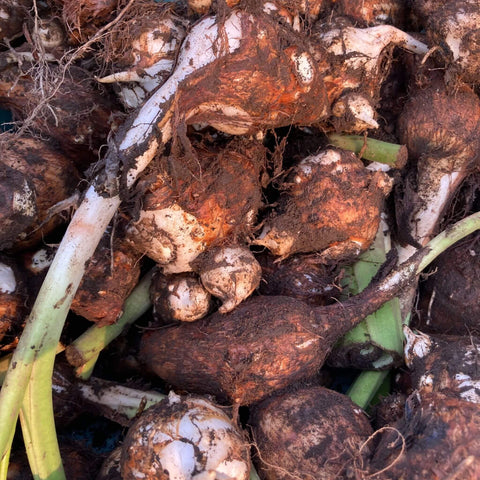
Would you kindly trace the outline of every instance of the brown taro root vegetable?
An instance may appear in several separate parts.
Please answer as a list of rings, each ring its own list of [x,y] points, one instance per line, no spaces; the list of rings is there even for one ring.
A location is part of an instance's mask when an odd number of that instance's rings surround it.
[[[480,338],[473,336],[439,335],[428,335],[418,332],[416,333],[404,326],[406,339],[405,352],[405,361],[411,372],[412,384],[420,393],[427,392],[441,392],[474,403],[480,404]]]
[[[455,245],[442,255],[432,264],[431,271],[426,280],[421,286],[420,295],[418,328],[426,332],[463,335],[480,334],[480,305],[479,301],[480,291],[480,245],[478,240],[469,237],[467,241]]]
[[[122,313],[124,301],[138,282],[140,274],[140,255],[134,252],[124,239],[115,235],[112,241],[111,234],[107,232],[103,237],[89,262],[82,280],[77,291],[71,306],[72,311],[95,323],[100,327],[114,323]]]
[[[428,49],[426,45],[404,32],[390,25],[380,25],[368,28],[355,28],[349,25],[343,17],[335,21],[323,24],[319,22],[314,26],[310,38],[311,50],[326,87],[328,99],[333,114],[330,120],[334,129],[345,132],[360,133],[369,128],[377,128],[378,124],[375,119],[375,106],[379,101],[381,87],[390,70],[391,52],[397,46],[414,53],[425,54]]]
[[[259,143],[242,139],[235,139],[223,148],[198,148],[195,152],[197,158],[193,164],[188,156],[173,155],[161,160],[161,170],[142,198],[142,205],[136,221],[132,221],[128,229],[128,238],[134,248],[139,252],[147,255],[163,267],[164,273],[179,273],[193,270],[191,263],[202,252],[211,246],[220,243],[227,237],[240,237],[249,235],[255,221],[258,208],[261,206],[261,196],[260,173],[264,163],[265,148]]]
[[[409,157],[415,164],[402,185],[403,195],[396,203],[400,240],[403,244],[424,245],[433,237],[445,211],[457,189],[467,175],[477,168],[480,151],[480,99],[467,85],[459,85],[452,94],[448,92],[441,77],[433,75],[429,78],[427,86],[419,86],[412,90],[398,121],[398,133],[400,142],[407,146]],[[400,253],[400,259],[407,258],[414,249],[411,245],[407,245]]]
[[[16,337],[21,328],[24,318],[27,314],[27,310],[25,306],[25,301],[27,294],[23,280],[22,272],[13,258],[0,253],[0,351],[4,352],[10,349],[15,343]]]
[[[384,172],[373,172],[365,168],[362,162],[351,152],[334,149],[329,149],[316,155],[307,157],[296,166],[285,181],[286,186],[276,209],[266,220],[260,235],[253,243],[267,247],[274,255],[284,258],[298,252],[318,252],[321,260],[334,262],[340,260],[353,259],[368,248],[374,239],[380,222],[380,215],[385,198],[390,191],[392,184],[390,177]]]
[[[251,404],[259,401],[268,395],[295,382],[315,375],[323,364],[332,347],[340,337],[395,294],[413,278],[408,266],[404,265],[401,273],[392,273],[376,286],[371,286],[358,295],[342,303],[336,303],[328,306],[314,307],[293,298],[282,296],[250,297],[229,314],[214,313],[198,321],[144,333],[142,338],[139,356],[149,370],[171,384],[188,391],[216,395],[218,399],[227,400],[238,406]]]
[[[23,25],[28,15],[28,10],[33,6],[33,0],[0,0],[0,40],[8,39],[10,40],[22,34]]]
[[[34,223],[38,215],[38,212],[35,199],[35,188],[31,180],[24,174],[20,171],[6,165],[0,161],[0,220],[2,225],[2,229],[0,233],[0,250],[11,247],[17,238]]]
[[[435,10],[429,14],[425,23],[425,29],[429,44],[444,51],[444,57],[451,73],[457,75],[462,81],[474,85],[478,84],[478,72],[480,64],[480,5],[478,0],[457,0],[451,1],[436,2]]]
[[[126,108],[136,108],[140,106],[148,95],[152,91],[166,80],[172,71],[181,42],[185,36],[188,23],[187,19],[177,14],[173,7],[174,3],[158,3],[147,0],[139,0],[131,7],[123,17],[121,22],[112,27],[103,39],[103,48],[99,54],[100,58],[106,65],[106,72],[114,71],[97,80],[102,83],[121,83],[116,87],[119,97]]]
[[[361,464],[360,455],[369,453],[367,449],[361,452],[362,446],[373,432],[372,428],[364,411],[350,400],[347,396],[320,386],[312,386],[289,391],[272,396],[252,407],[249,422],[252,432],[253,441],[258,453],[253,459],[263,480],[289,480],[293,478],[324,480],[349,478],[346,474],[354,469],[356,463]]]
[[[268,14],[258,11],[252,14],[246,10],[235,10],[225,18],[206,17],[197,24],[183,44],[174,74],[169,78],[180,79],[175,86],[175,108],[188,123],[206,123],[226,133],[237,135],[255,133],[259,130],[290,125],[305,125],[328,117],[328,104],[324,85],[316,65],[305,44],[305,37],[287,25],[281,25]],[[211,47],[200,42],[194,47],[199,50],[195,62],[189,61],[190,66],[185,65],[185,55],[194,55],[192,43],[196,35],[209,38]],[[164,133],[172,127],[165,122],[172,122],[173,104],[168,102],[168,112],[163,115],[159,126]],[[174,87],[167,82],[164,90]],[[212,59],[210,48],[216,53]]]
[[[260,265],[248,247],[236,244],[215,246],[198,256],[193,263],[193,268],[200,276],[201,281],[205,288],[214,296],[222,301],[222,305],[218,309],[220,313],[226,313],[231,311],[240,303],[254,292],[259,285],[262,271]]]
[[[119,0],[47,0],[51,6],[53,11],[61,18],[69,35],[69,39],[71,43],[76,44],[83,43],[96,33],[100,28],[109,22],[114,19],[116,10],[119,4]]]
[[[7,227],[0,235],[0,248],[10,247],[21,249],[34,245],[63,221],[59,215],[50,215],[49,209],[72,195],[77,187],[80,177],[75,166],[67,156],[45,141],[36,138],[24,136],[9,135],[0,141],[0,163],[24,176],[22,180],[17,174],[12,180],[16,183],[7,184],[8,174],[4,188],[14,188],[17,193],[13,198],[13,203],[4,203],[1,210],[7,205],[10,212],[4,218],[19,219],[19,224],[13,226],[14,237]],[[36,212],[27,225],[23,221],[29,212]],[[22,219],[14,213],[22,213]],[[15,199],[21,203],[16,206]],[[33,189],[33,197],[29,194]],[[20,224],[23,228],[19,230]]]
[[[150,289],[150,295],[153,306],[153,317],[159,323],[168,323],[172,321],[194,321],[207,315],[212,305],[211,295],[202,284],[198,276],[192,273],[184,273],[169,275],[164,275],[158,270],[153,274],[152,283]]]
[[[367,25],[369,26],[383,24],[390,24],[400,29],[403,25],[405,20],[406,10],[406,6],[404,0],[364,0],[360,1],[352,0],[336,0],[339,8],[339,13],[349,17],[361,25]]]
[[[233,422],[227,411],[205,398],[194,396],[181,397],[171,392],[168,397],[146,410],[130,428],[122,445],[121,470],[123,480],[135,480],[141,478],[145,480],[206,479],[245,480],[249,478],[250,463],[249,446],[243,434]]]
[[[480,476],[480,412],[478,405],[438,392],[419,394],[415,392],[407,400],[402,419],[378,431],[373,439],[378,440],[372,460],[369,462],[365,477],[383,480],[443,480],[450,479],[477,480]]]
[[[0,70],[0,106],[11,111],[15,120],[22,122],[26,121],[30,130],[51,138],[83,169],[96,159],[101,145],[106,143],[109,132],[114,131],[122,119],[117,103],[91,78],[90,73],[77,66],[70,66],[67,74],[58,66],[49,63],[49,79],[54,78],[56,83],[43,82],[43,92],[34,75],[34,69],[30,69],[30,73],[21,73],[17,66],[10,64]],[[47,101],[40,111],[36,111],[41,101]],[[24,62],[23,71],[29,70],[28,65]]]
[[[339,273],[336,268],[325,264],[314,254],[300,254],[294,255],[279,263],[274,256],[268,253],[256,255],[262,269],[262,279],[259,286],[259,293],[263,295],[284,295],[301,300],[312,305],[326,305],[334,302],[342,291],[337,285],[337,277]]]

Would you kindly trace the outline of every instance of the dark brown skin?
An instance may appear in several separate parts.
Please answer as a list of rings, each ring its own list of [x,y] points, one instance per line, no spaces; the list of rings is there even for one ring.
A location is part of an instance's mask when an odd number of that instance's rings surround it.
[[[304,255],[300,254],[292,256],[281,262],[276,262],[274,256],[267,252],[256,257],[262,268],[262,278],[259,288],[260,295],[283,295],[296,298],[312,305],[326,305],[334,302],[339,295],[341,291],[336,279],[340,273],[338,268],[326,265],[321,261],[316,254]]]
[[[470,237],[466,241],[451,248],[437,259],[432,266],[431,271],[421,288],[418,328],[422,331],[436,333],[465,335],[480,334],[480,305],[478,300],[480,293],[480,244],[477,239]]]
[[[0,250],[10,248],[21,234],[30,227],[35,221],[37,217],[38,211],[35,204],[35,188],[32,181],[23,173],[0,161],[0,221],[2,225],[2,229],[0,232]],[[32,206],[32,208],[19,208],[17,200],[20,194],[26,201],[25,206]]]
[[[406,403],[404,417],[383,430],[377,437],[380,441],[377,446],[372,460],[368,466],[368,472],[373,478],[381,480],[443,480],[450,479],[477,480],[480,476],[480,410],[478,404],[468,402],[440,393],[424,394],[420,396],[414,393]]]
[[[46,141],[37,138],[24,136],[19,137],[12,135],[5,138],[0,147],[0,154],[1,162],[24,175],[32,185],[34,189],[34,198],[37,214],[30,226],[23,229],[15,239],[13,246],[17,250],[36,245],[42,238],[63,222],[60,215],[49,216],[49,209],[58,203],[70,197],[74,192],[80,180],[80,175],[70,158]]]
[[[58,13],[66,27],[66,30],[69,34],[71,43],[75,44],[84,42],[92,36],[104,25],[114,18],[116,9],[119,3],[119,0],[83,0],[79,1],[69,0],[51,0],[50,2],[54,8],[53,10]]]
[[[259,473],[266,480],[290,480],[294,478],[309,480],[347,479],[346,470],[352,468],[355,462],[361,463],[359,456],[361,446],[373,432],[366,414],[345,395],[319,386],[313,386],[278,394],[268,398],[253,408],[249,423],[258,454],[254,459]],[[363,453],[369,453],[366,448]]]
[[[339,338],[413,279],[407,268],[394,284],[384,288],[369,287],[359,295],[343,303],[322,307],[312,307],[300,301],[287,297],[255,297],[247,300],[230,313],[223,316],[217,312],[199,321],[149,332],[143,335],[140,357],[149,369],[166,381],[188,391],[213,394],[236,405],[248,405],[259,401],[271,393],[299,380],[313,376],[320,368],[333,345]],[[381,284],[389,280],[387,276]]]
[[[0,71],[0,106],[11,111],[15,120],[22,122],[26,120],[29,128],[39,133],[44,137],[51,137],[76,162],[82,171],[98,158],[98,148],[105,143],[110,130],[114,130],[123,121],[123,116],[119,111],[119,105],[91,76],[87,71],[72,65],[66,75],[58,66],[51,66],[50,78],[55,78],[55,82],[45,87],[49,95],[48,104],[49,108],[44,107],[33,116],[29,117],[43,98],[33,77],[29,73],[21,74],[16,64],[7,64]],[[29,71],[29,65],[24,61],[22,69]]]
[[[480,402],[480,395],[477,386],[480,381],[480,337],[471,335],[467,336],[449,335],[437,335],[433,334],[426,337],[429,341],[428,352],[422,356],[416,355],[417,348],[406,348],[405,354],[411,375],[412,385],[422,393],[429,392],[440,392],[463,399]]]
[[[22,34],[22,27],[27,18],[28,9],[32,8],[33,0],[17,0],[16,2],[12,2],[12,0],[0,0],[0,8],[4,13],[0,21],[0,39],[11,39]]]

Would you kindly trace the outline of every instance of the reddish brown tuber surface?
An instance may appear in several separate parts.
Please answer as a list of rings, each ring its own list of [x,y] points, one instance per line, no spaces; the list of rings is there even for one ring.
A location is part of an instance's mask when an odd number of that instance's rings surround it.
[[[192,270],[190,263],[202,252],[211,246],[221,243],[228,237],[241,237],[249,235],[255,221],[257,212],[262,203],[261,193],[260,176],[264,161],[265,149],[260,143],[241,139],[233,141],[221,150],[196,149],[195,157],[173,155],[168,158],[163,158],[161,164],[162,171],[155,177],[143,198],[138,221],[132,222],[128,234],[128,239],[139,253],[145,254],[163,266],[165,273],[178,273]]]
[[[360,1],[350,0],[338,0],[340,13],[349,17],[361,25],[369,26],[381,24],[389,24],[401,28],[405,19],[405,4],[404,0],[364,0]]]
[[[111,235],[107,233],[103,237],[88,265],[85,274],[76,294],[71,306],[72,311],[95,323],[100,327],[114,323],[122,313],[124,301],[136,285],[140,275],[140,255],[132,250],[121,237],[115,237],[111,240]]]
[[[254,459],[259,473],[264,480],[289,480],[293,478],[324,480],[348,478],[346,473],[352,470],[356,462],[361,463],[359,458],[361,447],[373,431],[366,414],[345,395],[319,386],[301,388],[273,396],[254,406],[248,423],[251,427],[253,438],[258,454]],[[364,449],[362,453],[367,454],[369,449]]]
[[[353,259],[370,246],[377,232],[384,199],[390,191],[392,183],[388,175],[383,172],[373,172],[366,169],[361,161],[352,152],[330,149],[317,155],[308,157],[299,163],[285,181],[284,191],[273,214],[267,219],[261,233],[254,243],[268,248],[273,254],[285,258],[297,252],[318,252],[321,260],[334,262],[340,260]]]

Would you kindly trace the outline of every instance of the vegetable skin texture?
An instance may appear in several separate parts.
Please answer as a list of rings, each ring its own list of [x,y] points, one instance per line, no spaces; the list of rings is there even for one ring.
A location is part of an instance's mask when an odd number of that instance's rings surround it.
[[[480,288],[480,244],[471,237],[468,241],[454,246],[436,260],[433,265],[426,281],[421,283],[419,311],[419,317],[417,327],[422,331],[428,333],[463,335],[480,335],[480,306],[478,300]]]
[[[393,272],[377,285],[368,287],[363,292],[343,303],[320,307],[313,307],[290,297],[277,296],[249,298],[228,314],[215,313],[196,322],[144,333],[141,343],[139,356],[149,370],[171,384],[191,392],[214,394],[218,399],[230,401],[237,405],[249,405],[261,400],[270,394],[295,382],[315,375],[323,364],[332,347],[340,337],[389,299],[414,278],[415,263],[408,262],[401,267],[401,272]]]
[[[477,480],[480,476],[480,419],[478,405],[441,393],[418,394],[414,392],[406,402],[403,418],[382,430],[372,459],[369,463],[368,473],[381,480],[399,480],[407,478],[413,480],[457,478],[464,480]]]
[[[249,476],[249,446],[242,434],[225,411],[206,398],[193,396],[181,397],[171,392],[168,397],[150,408],[130,427],[122,447],[121,468],[123,480],[200,480],[204,478],[222,478],[226,480],[247,480]]]
[[[441,335],[433,334],[429,335],[419,332],[412,331],[408,327],[404,327],[406,340],[405,349],[405,361],[410,370],[413,386],[421,393],[438,392],[480,405],[480,394],[479,390],[480,382],[480,338],[476,336]]]
[[[153,307],[153,316],[155,320],[161,324],[168,323],[172,321],[194,321],[205,316],[209,311],[212,304],[210,293],[205,289],[200,280],[195,274],[189,273],[184,273],[173,275],[163,275],[157,269],[153,276],[150,291]]]
[[[0,146],[2,164],[9,166],[24,175],[33,186],[33,199],[36,215],[30,225],[19,233],[11,247],[17,250],[36,245],[44,237],[62,223],[62,219],[59,215],[49,216],[49,209],[72,195],[80,180],[80,176],[74,164],[67,155],[56,149],[48,142],[37,138],[24,136],[20,137],[11,136]]]
[[[382,172],[372,172],[366,169],[361,161],[352,152],[330,149],[317,155],[308,157],[298,164],[287,179],[284,195],[280,197],[279,204],[276,211],[268,217],[261,233],[253,243],[267,247],[273,254],[283,259],[296,253],[318,252],[322,261],[335,261],[353,259],[368,248],[373,241],[377,232],[384,199],[390,191],[392,182],[389,176]]]
[[[291,29],[283,28],[268,15],[258,11],[254,16],[245,11],[235,10],[224,22],[231,22],[231,53],[224,58],[196,71],[180,84],[177,99],[178,110],[189,123],[206,123],[224,132],[237,135],[254,133],[265,128],[274,128],[290,125],[303,125],[322,120],[328,116],[328,107],[326,91],[315,62],[308,51],[301,36]],[[221,40],[216,48],[222,48]],[[236,29],[238,37],[233,36]]]
[[[213,295],[221,300],[222,304],[218,309],[220,313],[227,313],[231,311],[239,304],[256,290],[259,285],[261,277],[261,267],[251,251],[247,246],[233,244],[215,247],[200,255],[195,262],[194,268],[199,274],[204,287]]]
[[[335,478],[345,478],[346,470],[350,469],[357,458],[362,445],[373,432],[366,414],[345,395],[319,386],[310,386],[289,391],[272,396],[253,407],[249,422],[258,455],[254,460],[260,473],[265,480],[289,480],[293,478],[328,480]],[[367,449],[362,453],[369,453]]]
[[[222,243],[227,238],[241,238],[249,235],[256,219],[257,211],[262,204],[261,197],[260,173],[263,166],[265,150],[260,143],[240,139],[233,141],[221,150],[196,149],[198,163],[192,165],[191,158],[174,156],[163,160],[160,172],[143,197],[138,221],[131,222],[127,233],[128,241],[137,252],[146,254],[162,267],[165,274],[193,271],[192,263],[200,253],[215,245]]]
[[[480,99],[467,85],[462,85],[454,92],[450,93],[445,86],[442,77],[431,76],[426,86],[419,86],[411,93],[399,118],[397,128],[400,141],[406,145],[411,161],[416,161],[416,169],[405,179],[403,200],[397,203],[400,221],[399,232],[409,232],[409,239],[401,235],[400,242],[409,244],[424,246],[435,234],[439,223],[456,190],[467,175],[477,168],[480,149]],[[400,253],[400,258],[405,258],[414,249],[408,246],[405,251]]]
[[[480,66],[480,52],[479,48],[480,36],[480,6],[477,0],[457,0],[448,1],[443,5],[437,6],[434,13],[429,16],[425,27],[428,40],[431,45],[437,45],[446,50],[447,64],[449,72],[462,81],[472,85],[478,84],[478,73]]]
[[[123,239],[116,237],[112,240],[110,233],[105,233],[94,254],[90,260],[82,280],[77,291],[71,306],[72,311],[95,323],[100,327],[115,323],[123,310],[123,303],[138,282],[140,274],[140,255],[134,252]]]

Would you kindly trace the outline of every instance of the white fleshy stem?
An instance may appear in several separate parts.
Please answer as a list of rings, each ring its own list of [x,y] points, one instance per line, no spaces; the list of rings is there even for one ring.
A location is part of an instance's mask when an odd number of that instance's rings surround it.
[[[93,404],[101,406],[111,411],[115,414],[131,419],[138,415],[145,409],[166,398],[166,395],[153,391],[143,391],[129,388],[119,384],[105,380],[91,377],[87,383],[79,382],[77,386],[82,398]]]
[[[345,57],[345,64],[353,69],[362,68],[368,73],[375,72],[382,51],[389,45],[395,45],[417,54],[425,54],[429,51],[427,45],[417,40],[407,33],[397,28],[390,25],[381,25],[368,28],[360,28],[348,27],[340,29],[334,29],[323,34],[320,37],[329,52],[339,56]]]
[[[413,216],[410,222],[411,236],[422,246],[426,245],[433,236],[440,220],[458,187],[465,177],[462,172],[457,171],[443,174],[438,181],[438,188],[428,188],[429,192],[421,197],[421,202],[422,206]],[[414,246],[408,245],[404,247],[401,246],[397,247],[400,262],[408,259],[416,250]]]
[[[40,442],[35,445],[37,455],[42,458],[48,458],[46,462],[49,480],[64,479],[63,469],[57,465],[59,456],[55,433],[51,400],[51,382],[56,348],[72,300],[84,273],[85,265],[95,250],[107,226],[120,204],[119,196],[103,197],[91,186],[86,193],[85,198],[73,217],[43,284],[11,361],[0,395],[0,462],[7,454],[11,433],[15,426],[28,384],[29,396],[23,404],[22,413],[29,427],[38,431],[32,435],[45,440],[45,450]],[[170,112],[179,84],[194,72],[239,47],[242,33],[240,14],[233,13],[226,21],[224,27],[227,49],[213,48],[219,36],[218,27],[213,17],[207,17],[194,27],[187,38],[176,68],[169,80],[160,88],[140,110],[123,137],[116,142],[119,155],[128,160],[136,167],[127,172],[127,185],[131,186],[155,154],[159,144],[156,127],[161,134],[161,142],[165,143],[171,136]],[[107,155],[117,155],[110,151]]]

